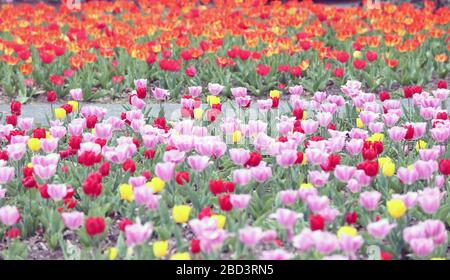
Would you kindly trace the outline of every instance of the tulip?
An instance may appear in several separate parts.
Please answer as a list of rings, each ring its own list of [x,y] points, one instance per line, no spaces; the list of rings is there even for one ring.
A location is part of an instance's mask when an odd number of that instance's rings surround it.
[[[155,174],[161,179],[166,182],[170,181],[174,176],[175,168],[175,164],[170,162],[165,162],[163,163],[157,163],[155,167]]]
[[[383,239],[387,237],[390,232],[392,228],[396,227],[396,224],[389,224],[388,220],[387,219],[383,219],[376,222],[371,223],[367,226],[367,230],[369,234],[375,238],[379,239]]]
[[[71,230],[75,230],[81,227],[83,223],[84,219],[84,213],[82,212],[75,211],[73,212],[67,212],[61,213],[62,218],[65,226]]]
[[[237,169],[239,170],[234,170],[232,173],[233,182],[238,185],[244,186],[251,182],[252,176],[251,171],[248,169]]]
[[[14,178],[15,172],[13,167],[0,167],[0,185],[4,185],[8,183]]]
[[[234,208],[238,209],[239,210],[243,210],[247,208],[248,204],[251,199],[251,195],[245,194],[231,194],[230,197],[230,202]]]
[[[59,201],[66,197],[67,192],[67,188],[65,184],[48,184],[47,188],[47,192],[52,199],[56,201]]]
[[[175,205],[173,208],[172,212],[172,216],[176,223],[185,223],[188,221],[190,212],[191,211],[191,207],[187,205]]]
[[[128,247],[131,247],[144,244],[146,240],[148,240],[151,235],[153,231],[153,226],[148,222],[142,225],[139,219],[136,220],[138,221],[134,224],[130,225],[125,228],[125,235],[126,243]]]
[[[380,193],[376,191],[373,191],[369,192],[364,192],[360,194],[360,198],[359,201],[360,205],[368,211],[375,211],[377,207],[379,201],[381,197],[381,193]]]
[[[401,218],[405,213],[407,209],[403,201],[399,199],[392,199],[386,202],[388,203],[386,204],[388,213],[395,219]]]
[[[161,258],[167,255],[168,249],[168,242],[166,241],[157,241],[153,243],[153,253],[155,257],[160,258]]]
[[[7,226],[12,226],[16,224],[20,219],[20,214],[18,208],[14,206],[8,206],[8,205],[0,208],[0,222]]]
[[[262,229],[258,227],[252,227],[248,226],[244,228],[239,230],[239,240],[244,244],[247,246],[251,247],[256,245],[261,241],[263,233]]]

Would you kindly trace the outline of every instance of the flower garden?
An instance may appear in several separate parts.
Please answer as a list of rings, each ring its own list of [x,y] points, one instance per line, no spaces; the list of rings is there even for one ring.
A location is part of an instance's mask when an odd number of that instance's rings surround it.
[[[166,1],[84,1],[78,6],[65,2],[59,5],[11,3],[0,7],[0,105],[8,109],[0,112],[0,259],[102,259],[240,260],[373,259],[392,260],[449,258],[450,198],[450,140],[449,95],[450,7],[426,0],[420,8],[408,2],[397,4],[383,2],[373,6],[342,7],[303,1]],[[50,105],[44,123],[23,115],[30,103]],[[113,115],[103,105],[119,104],[122,113]]]

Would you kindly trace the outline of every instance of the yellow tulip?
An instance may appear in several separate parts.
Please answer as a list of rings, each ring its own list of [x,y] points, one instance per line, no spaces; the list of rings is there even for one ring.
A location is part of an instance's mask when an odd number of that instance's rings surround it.
[[[226,216],[217,214],[215,214],[210,217],[213,218],[217,220],[217,224],[218,228],[223,229],[225,225],[226,221]]]
[[[234,131],[232,135],[232,139],[233,143],[238,143],[241,139],[242,134],[241,131],[237,130],[235,131]]]
[[[153,253],[156,257],[161,258],[167,255],[168,249],[168,242],[166,241],[157,241],[153,243]]]
[[[204,112],[202,108],[195,108],[193,112],[194,112],[194,118],[198,120],[201,119],[202,119],[203,113]]]
[[[157,193],[164,189],[165,185],[165,182],[161,179],[158,177],[153,177],[150,182],[147,182],[146,184],[147,186],[152,188],[154,193]]]
[[[406,210],[406,207],[403,201],[399,199],[392,199],[387,202],[387,210],[391,217],[392,217],[395,219],[397,219],[401,217],[405,214]]]
[[[125,200],[129,202],[132,202],[134,198],[133,188],[131,185],[127,184],[121,184],[119,187],[119,193],[122,200]]]
[[[212,95],[208,95],[207,97],[207,101],[211,107],[212,106],[215,105],[220,104],[220,98],[216,96]]]
[[[427,146],[427,142],[426,142],[423,140],[419,140],[416,144],[415,148],[417,152],[421,149],[425,149]]]
[[[315,187],[310,183],[301,183],[300,185],[300,189],[310,189]]]
[[[278,90],[271,90],[269,93],[270,97],[273,98],[279,98],[281,94],[282,93]]]
[[[337,236],[340,237],[344,235],[349,235],[353,237],[355,237],[357,235],[357,231],[356,228],[349,226],[343,226],[341,227],[340,227],[337,233]]]
[[[107,250],[109,260],[115,260],[117,258],[118,254],[118,249],[114,247],[112,247]]]
[[[353,57],[356,58],[362,58],[362,53],[359,51],[354,51],[353,53]]]
[[[78,107],[79,105],[77,101],[75,101],[71,100],[73,101],[68,101],[68,104],[72,106],[72,111],[74,112],[78,110]]]
[[[185,252],[183,253],[176,253],[172,255],[170,259],[173,260],[189,260],[191,259],[189,253]]]
[[[175,205],[173,208],[172,213],[173,219],[174,219],[176,223],[184,223],[188,221],[190,212],[191,210],[191,206],[187,205]]]
[[[384,163],[382,167],[381,167],[383,175],[386,177],[390,177],[394,175],[395,171],[395,164],[391,162],[386,162],[388,163]]]
[[[36,138],[30,138],[28,141],[28,148],[33,151],[35,152],[40,150],[41,146],[41,144],[40,139]]]
[[[304,120],[307,119],[308,115],[307,111],[303,111],[303,118]]]
[[[57,108],[55,109],[54,110],[54,114],[57,119],[61,120],[65,118],[66,116],[66,110],[62,108]]]
[[[380,168],[382,168],[385,164],[390,163],[392,163],[392,159],[391,158],[386,156],[387,157],[382,157],[378,158],[378,163]]]
[[[356,119],[356,124],[358,128],[363,128],[364,125],[361,119],[359,118]]]
[[[383,142],[384,138],[384,134],[382,133],[376,133],[374,134],[368,138],[366,139],[371,142],[375,142],[378,141]]]

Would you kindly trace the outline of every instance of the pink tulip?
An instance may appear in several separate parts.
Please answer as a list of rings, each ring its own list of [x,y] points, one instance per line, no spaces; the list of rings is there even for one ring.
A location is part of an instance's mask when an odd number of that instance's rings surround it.
[[[305,134],[309,135],[315,133],[318,127],[318,122],[314,120],[310,119],[306,119],[308,120],[304,120],[301,122],[301,126]]]
[[[387,219],[383,219],[376,222],[371,223],[367,226],[367,230],[369,234],[375,238],[379,239],[383,239],[388,236],[392,228],[396,227],[396,224],[389,224],[389,222]]]
[[[137,188],[141,187],[145,185],[147,181],[147,178],[144,176],[138,176],[136,177],[130,177],[128,181],[128,182],[133,188]]]
[[[318,212],[324,209],[329,207],[330,201],[328,197],[327,196],[323,196],[311,195],[313,196],[308,196],[306,200],[308,207],[312,212]]]
[[[157,208],[159,204],[159,199],[162,197],[158,195],[154,195],[152,188],[146,186],[142,186],[134,189],[134,198],[136,202],[137,205],[141,205],[145,206],[149,209],[153,210]]]
[[[308,148],[305,150],[305,154],[308,162],[309,163],[313,165],[319,165],[326,162],[328,158],[328,154],[326,153],[322,150],[315,148]]]
[[[276,158],[277,164],[278,164],[284,168],[287,168],[293,165],[297,159],[297,151],[295,150],[282,150],[280,154],[276,156]]]
[[[346,143],[346,151],[352,156],[354,156],[360,153],[361,153],[363,147],[364,141],[360,139],[352,139]]]
[[[19,118],[17,122],[18,127],[22,130],[27,131],[31,130],[33,126],[33,123],[34,119],[32,118]]]
[[[438,127],[430,129],[430,131],[432,138],[436,141],[440,143],[444,143],[445,142],[449,139],[450,135],[450,128],[442,126],[440,127]]]
[[[390,127],[394,126],[396,124],[400,117],[398,115],[391,113],[386,113],[388,114],[383,114],[382,117],[383,119],[385,124]]]
[[[209,157],[205,156],[195,155],[187,158],[187,161],[190,166],[194,171],[199,172],[203,171],[204,169],[208,167],[211,163],[209,160]]]
[[[313,170],[308,173],[308,181],[311,183],[316,187],[323,187],[328,181],[329,177],[329,173],[322,171]]]
[[[241,210],[246,209],[251,199],[251,195],[245,194],[231,194],[230,197],[230,202],[235,209]]]
[[[4,199],[7,191],[8,190],[0,187],[0,199]]]
[[[377,207],[379,201],[381,197],[381,193],[380,193],[376,191],[371,191],[369,192],[367,191],[360,194],[360,200],[359,198],[360,205],[368,211],[375,211]]]
[[[293,256],[293,254],[287,252],[281,249],[276,249],[274,250],[268,251],[264,251],[261,253],[260,260],[287,260],[292,258]]]
[[[278,196],[282,204],[289,206],[294,204],[297,200],[298,194],[296,190],[283,190],[285,191],[280,191],[278,194]]]
[[[67,212],[61,213],[62,218],[65,225],[65,226],[71,230],[75,230],[81,227],[84,221],[84,213],[82,212],[75,211],[73,212]]]
[[[319,112],[317,115],[317,119],[320,126],[322,127],[326,127],[332,122],[333,118],[332,114],[328,112]]]
[[[76,89],[71,89],[69,92],[70,95],[72,99],[78,101],[82,101],[83,99],[83,94],[82,89],[78,88]]]
[[[362,186],[357,180],[353,178],[354,179],[350,179],[347,183],[346,188],[350,190],[350,192],[355,193],[361,192],[360,191],[362,187]]]
[[[272,177],[272,171],[271,167],[267,166],[265,162],[261,162],[258,166],[250,168],[251,173],[252,177],[255,181],[260,183],[264,182],[270,178]]]
[[[339,243],[341,250],[345,253],[350,255],[354,255],[360,248],[364,242],[363,238],[360,236],[353,236],[346,234],[345,234],[339,237]]]
[[[161,163],[157,163],[155,167],[155,174],[161,179],[166,182],[170,181],[173,178],[175,170],[176,165],[173,163],[169,162],[165,162]]]
[[[0,222],[7,226],[12,226],[16,224],[20,219],[20,214],[18,208],[14,206],[8,206],[8,205],[0,208]]]
[[[140,220],[138,218],[135,224],[129,225],[125,228],[125,235],[126,243],[128,247],[132,247],[137,245],[141,245],[145,243],[150,237],[152,235],[153,229],[152,225],[148,222],[144,224],[141,224]]]
[[[154,149],[158,143],[159,142],[159,138],[155,135],[143,135],[142,137],[143,143],[145,147],[145,148],[150,149]]]
[[[158,100],[163,100],[170,95],[169,91],[158,87],[154,87],[156,88],[152,89],[153,97]]]
[[[238,170],[234,170],[232,173],[233,182],[238,185],[244,186],[248,184],[251,181],[252,177],[251,171],[248,169],[236,169]]]
[[[0,167],[0,185],[2,185],[6,184],[11,181],[14,177],[14,175],[15,171],[13,167]]]
[[[47,191],[50,197],[51,198],[55,201],[59,201],[61,200],[66,196],[67,192],[67,188],[65,184],[48,184],[48,186]]]
[[[427,180],[431,178],[432,177],[434,172],[438,170],[438,163],[435,161],[428,161],[418,160],[414,165],[414,169],[417,171],[419,180],[420,179]]]
[[[304,91],[303,87],[300,85],[295,85],[297,86],[292,86],[288,88],[289,93],[293,95],[301,95]]]
[[[247,96],[247,88],[243,87],[237,87],[235,88],[231,88],[230,90],[233,96],[233,97],[237,98],[238,97],[243,97]]]
[[[403,201],[406,207],[407,208],[409,209],[415,206],[417,202],[418,194],[415,192],[408,192],[405,194],[393,194],[392,197],[394,199],[399,199]]]
[[[270,215],[270,217],[276,219],[278,223],[282,226],[287,229],[291,229],[295,224],[296,223],[298,218],[299,218],[299,214],[291,210],[282,208],[278,208],[276,212]]]
[[[216,96],[220,94],[223,90],[224,88],[225,87],[221,85],[216,83],[209,83],[208,85],[208,89],[211,94]]]
[[[94,129],[95,135],[96,137],[108,140],[111,139],[112,135],[112,125],[105,123],[96,123]]]
[[[169,163],[173,163],[177,165],[185,160],[185,153],[175,149],[172,150],[171,150],[164,152],[163,159],[164,162]]]
[[[244,244],[247,246],[251,247],[256,245],[261,241],[263,234],[263,232],[261,228],[257,227],[252,227],[248,226],[244,228],[239,230],[239,240]]]
[[[403,184],[411,185],[419,179],[419,175],[417,171],[414,169],[411,170],[411,169],[403,167],[400,167],[397,171],[397,176]]]
[[[11,160],[18,161],[25,155],[27,149],[25,144],[21,143],[19,144],[13,144],[7,145],[7,150],[8,156]]]
[[[440,189],[434,188],[426,188],[422,191],[419,191],[418,201],[420,206],[425,213],[429,214],[433,214],[439,209],[440,205],[440,200],[442,195],[439,190]]]
[[[403,140],[407,132],[407,129],[403,127],[393,127],[388,130],[389,137],[390,137],[393,141],[398,142]]]
[[[334,172],[334,175],[339,181],[344,182],[348,182],[356,172],[356,168],[352,166],[337,165]]]
[[[192,87],[188,87],[188,89],[189,95],[193,97],[194,98],[198,97],[198,95],[199,97],[202,91],[202,87],[200,86],[190,86]]]
[[[56,149],[58,146],[58,138],[51,138],[47,139],[41,139],[41,149],[46,153],[53,153]]]
[[[250,158],[250,151],[240,148],[238,149],[230,149],[229,151],[230,155],[230,159],[237,165],[244,165]]]
[[[304,228],[301,232],[301,233],[293,237],[293,246],[302,252],[306,252],[312,249],[315,245],[315,243],[313,233],[309,228]]]
[[[368,128],[369,126],[369,130],[373,133],[382,133],[384,128],[384,123],[380,122],[371,122],[373,123],[369,123]]]
[[[303,188],[299,190],[298,191],[298,195],[302,201],[302,202],[306,203],[308,198],[308,197],[313,196],[317,196],[318,194],[318,190],[315,188]]]
[[[431,161],[429,160],[436,161],[439,157],[440,153],[439,150],[435,149],[420,149],[419,151],[419,155],[421,159],[421,160],[426,161]]]
[[[272,103],[273,103],[272,99],[267,99],[263,100],[257,100],[257,102],[259,110],[264,111],[270,110],[272,107]]]
[[[431,239],[423,238],[415,238],[410,241],[409,244],[412,250],[414,255],[421,257],[425,257],[432,253],[435,247],[433,242]]]
[[[328,232],[316,231],[314,231],[313,234],[314,241],[315,243],[315,247],[318,252],[322,254],[327,255],[333,252],[339,248],[339,242],[336,236],[337,235],[332,234]]]

